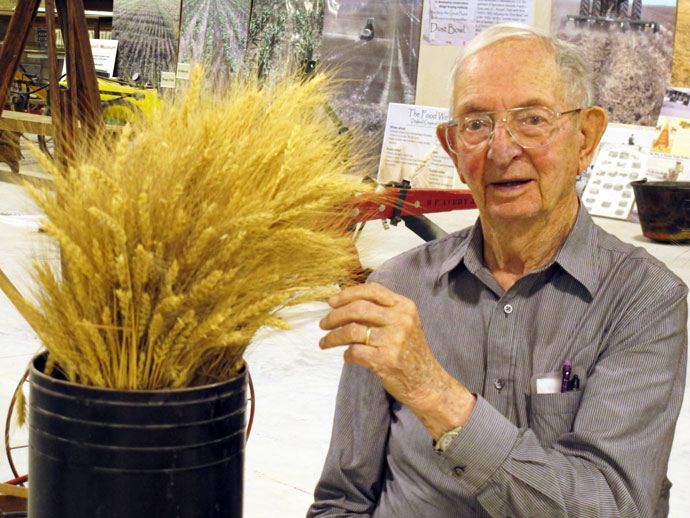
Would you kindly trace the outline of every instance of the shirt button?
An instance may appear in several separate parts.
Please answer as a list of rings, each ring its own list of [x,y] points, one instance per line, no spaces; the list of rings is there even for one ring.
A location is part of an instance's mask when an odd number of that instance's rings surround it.
[[[504,389],[505,384],[504,380],[503,380],[499,378],[494,381],[494,387],[499,391],[501,391],[503,387]]]
[[[513,310],[513,309],[512,305],[508,304],[506,304],[503,309],[504,309],[505,314],[511,314]]]
[[[458,466],[457,466],[453,468],[454,475],[459,477],[463,475],[464,473],[464,467]]]

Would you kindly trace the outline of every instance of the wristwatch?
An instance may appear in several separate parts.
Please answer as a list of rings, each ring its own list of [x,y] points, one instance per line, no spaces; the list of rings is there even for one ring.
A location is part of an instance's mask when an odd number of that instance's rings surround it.
[[[454,439],[458,436],[461,431],[463,427],[461,425],[442,434],[440,438],[434,444],[434,449],[438,452],[445,452],[448,447]]]

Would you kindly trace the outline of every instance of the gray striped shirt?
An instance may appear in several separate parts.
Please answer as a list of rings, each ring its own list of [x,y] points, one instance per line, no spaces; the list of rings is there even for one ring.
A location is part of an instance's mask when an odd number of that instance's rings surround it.
[[[330,450],[308,516],[370,516],[378,518],[511,517],[639,517],[666,516],[668,509],[667,463],[684,388],[687,350],[687,287],[660,262],[641,249],[624,243],[596,226],[581,207],[576,224],[550,264],[521,278],[505,292],[483,264],[481,224],[419,247],[387,262],[372,278],[417,303],[428,342],[441,364],[479,398],[465,427],[443,455],[434,451],[430,434],[407,408],[390,397],[372,372],[357,365],[343,367]],[[567,359],[582,382],[580,390],[561,393],[536,393],[531,383],[533,377],[560,370]]]

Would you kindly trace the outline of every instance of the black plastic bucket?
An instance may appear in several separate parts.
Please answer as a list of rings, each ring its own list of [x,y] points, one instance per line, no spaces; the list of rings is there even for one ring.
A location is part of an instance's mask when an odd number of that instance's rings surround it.
[[[28,513],[30,518],[237,518],[242,517],[243,469],[245,436],[246,368],[233,380],[207,386],[177,390],[145,391],[124,391],[87,387],[44,375],[45,355],[39,355],[32,362],[30,377],[29,420],[29,492]]]
[[[643,235],[651,239],[664,242],[669,241],[673,242],[690,240],[690,182],[684,181],[648,181],[644,179],[631,182],[633,188]]]

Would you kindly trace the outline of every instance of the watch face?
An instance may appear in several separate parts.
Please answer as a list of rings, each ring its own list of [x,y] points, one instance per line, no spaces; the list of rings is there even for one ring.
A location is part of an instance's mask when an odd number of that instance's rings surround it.
[[[439,439],[436,444],[436,449],[440,451],[445,451],[451,443],[459,434],[462,427],[457,428],[444,433]]]
[[[439,444],[441,450],[444,451],[446,450],[453,440],[457,435],[457,432],[453,434],[449,433],[446,434],[440,439]]]

